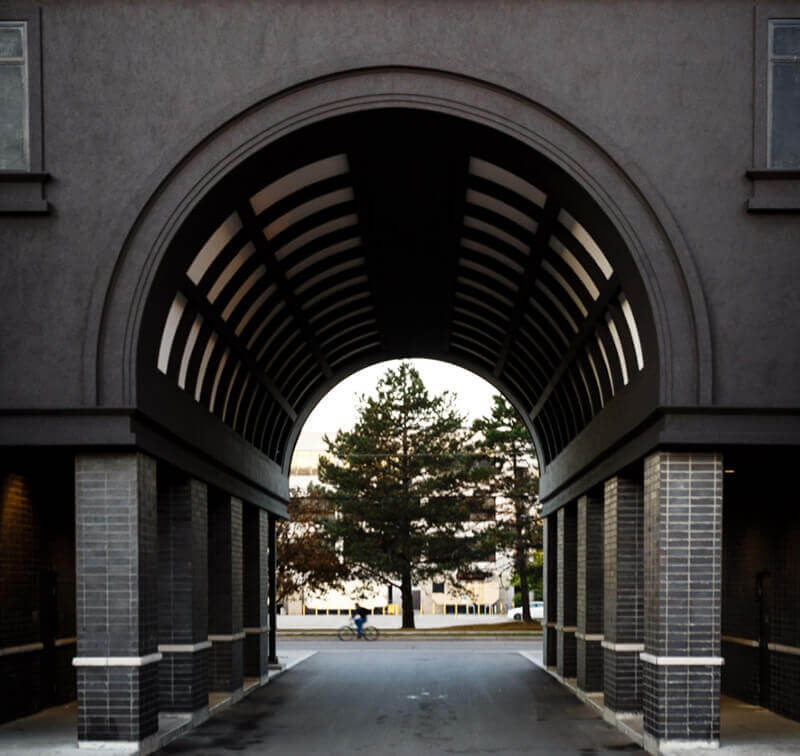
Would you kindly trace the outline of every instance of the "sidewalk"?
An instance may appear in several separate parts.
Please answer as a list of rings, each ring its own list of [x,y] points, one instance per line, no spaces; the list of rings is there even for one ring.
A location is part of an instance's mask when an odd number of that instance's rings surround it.
[[[77,727],[77,702],[44,710],[28,717],[0,725],[0,752],[22,756],[86,756],[87,748],[78,748],[76,739]],[[208,711],[193,719],[190,715],[163,714],[159,716],[159,731],[146,740],[140,749],[105,746],[97,749],[105,756],[128,756],[151,753],[241,700],[263,685],[314,655],[315,651],[288,651],[280,654],[279,659],[284,668],[271,671],[266,679],[246,678],[242,692],[233,695],[221,692],[210,692]]]
[[[723,756],[785,756],[789,754],[800,754],[800,723],[787,719],[764,708],[746,703],[740,700],[723,695],[720,700],[720,748],[711,750],[687,748],[675,749],[681,756],[707,756],[711,753]],[[581,700],[604,716],[603,693],[584,693],[578,690],[575,679],[562,679],[552,670],[543,665],[540,653],[520,652],[522,656],[554,677]],[[639,746],[643,744],[643,716],[616,718],[613,724]]]

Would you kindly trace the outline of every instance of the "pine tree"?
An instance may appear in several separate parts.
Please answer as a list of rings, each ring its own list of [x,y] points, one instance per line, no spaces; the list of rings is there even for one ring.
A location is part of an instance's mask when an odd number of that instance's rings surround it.
[[[430,395],[414,366],[404,362],[398,368],[387,370],[378,383],[373,396],[361,396],[357,423],[352,431],[339,431],[334,439],[325,438],[330,457],[320,458],[320,482],[327,488],[338,514],[325,524],[329,537],[341,545],[343,557],[355,576],[400,587],[402,598],[404,628],[414,628],[412,585],[417,581],[469,566],[475,558],[476,539],[464,531],[464,525],[476,504],[468,492],[471,457],[466,451],[469,433],[465,428],[465,418],[454,407],[454,396],[448,392],[435,396]]]
[[[535,452],[530,435],[512,406],[501,395],[495,395],[489,415],[475,421],[472,428],[476,435],[472,450],[483,459],[483,480],[480,486],[487,496],[495,496],[497,509],[495,522],[486,535],[498,550],[505,550],[513,555],[514,569],[519,580],[523,619],[530,622],[529,592],[533,552],[542,546],[542,531],[538,508],[538,471]]]

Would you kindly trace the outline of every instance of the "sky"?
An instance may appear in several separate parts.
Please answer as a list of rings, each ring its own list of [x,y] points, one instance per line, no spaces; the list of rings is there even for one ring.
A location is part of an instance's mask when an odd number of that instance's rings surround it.
[[[355,424],[357,413],[357,397],[361,394],[370,394],[384,372],[390,367],[396,367],[401,361],[395,360],[373,365],[354,374],[337,385],[324,397],[311,414],[303,428],[297,447],[302,448],[302,434],[325,432],[333,434],[338,429],[349,430]],[[436,394],[449,390],[456,394],[456,406],[467,415],[468,423],[488,413],[492,402],[492,397],[497,391],[491,384],[474,374],[452,364],[426,359],[410,359],[411,363],[417,368],[424,383],[431,393]]]

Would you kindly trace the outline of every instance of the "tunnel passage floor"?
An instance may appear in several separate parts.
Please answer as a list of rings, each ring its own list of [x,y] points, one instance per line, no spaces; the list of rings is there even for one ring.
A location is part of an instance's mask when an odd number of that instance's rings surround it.
[[[158,752],[162,754],[278,753],[283,754],[438,754],[521,753],[561,754],[644,753],[544,672],[516,652],[524,644],[500,642],[383,641],[373,644],[316,643],[319,652],[292,671]]]

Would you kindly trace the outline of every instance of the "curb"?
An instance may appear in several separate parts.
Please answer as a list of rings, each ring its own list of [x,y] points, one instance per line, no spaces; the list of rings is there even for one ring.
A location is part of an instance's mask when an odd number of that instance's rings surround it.
[[[603,706],[599,701],[595,700],[596,694],[587,693],[579,689],[574,678],[562,678],[554,669],[546,667],[538,657],[525,651],[518,651],[518,653],[540,669],[549,675],[574,695],[582,702],[591,708],[610,725],[614,727],[633,742],[643,748],[643,733],[632,727],[625,720],[630,717],[618,716]]]
[[[380,630],[378,639],[434,640],[446,640],[455,639],[474,640],[479,639],[494,640],[517,639],[537,639],[542,637],[542,633],[538,631],[522,632],[498,632],[494,633],[474,632],[453,632],[453,633],[438,631],[420,633],[418,632],[397,632]],[[318,640],[328,638],[332,640],[337,638],[335,630],[323,631],[297,630],[299,631],[278,631],[277,638],[292,639],[305,638]]]
[[[253,678],[239,690],[235,691],[229,696],[211,705],[198,716],[192,718],[188,718],[162,733],[154,733],[152,741],[146,741],[135,750],[127,752],[132,755],[144,756],[157,750],[186,734],[213,717],[235,705],[255,691],[268,684],[273,680],[317,653],[317,651],[309,651],[293,659],[279,669],[272,669],[259,680]]]

